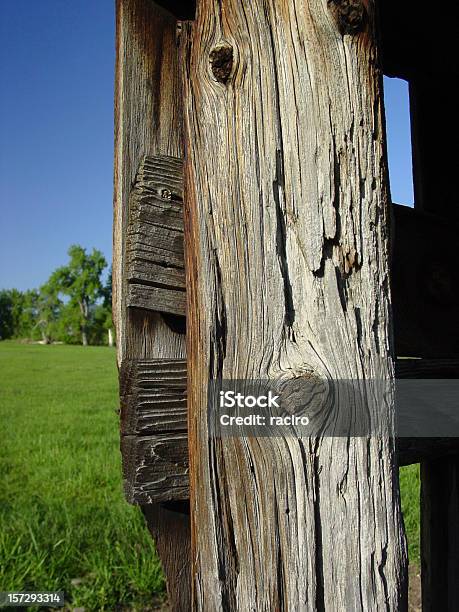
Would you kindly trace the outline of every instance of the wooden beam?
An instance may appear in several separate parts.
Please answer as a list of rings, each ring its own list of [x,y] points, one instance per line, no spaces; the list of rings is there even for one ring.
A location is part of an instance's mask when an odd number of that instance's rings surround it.
[[[260,438],[209,438],[208,419],[218,417],[206,397],[211,380],[307,378],[314,381],[360,378],[370,381],[376,372],[385,379],[393,377],[387,231],[388,197],[382,114],[382,90],[375,42],[373,2],[289,2],[224,0],[220,12],[214,0],[201,0],[195,22],[185,28],[184,72],[187,151],[185,202],[185,227],[188,312],[191,518],[193,533],[194,607],[199,610],[278,609],[401,610],[406,598],[406,559],[390,423],[393,411],[393,398],[366,405],[368,412],[382,418],[383,432],[381,438]]]
[[[422,612],[436,612],[440,610],[447,612],[456,612],[459,608],[459,461],[459,457],[431,460],[421,464],[421,560],[422,590]]]
[[[158,360],[125,361],[120,372],[121,426],[121,435],[133,435],[146,436],[150,434],[157,435],[163,433],[168,434],[187,431],[186,383],[186,360],[156,359]]]
[[[402,78],[408,80],[421,75],[428,79],[440,78],[440,82],[459,76],[459,61],[454,43],[459,37],[459,7],[454,3],[450,3],[444,6],[446,12],[441,24],[441,36],[436,37],[435,45],[431,45],[432,37],[432,28],[435,21],[435,15],[430,11],[415,11],[413,2],[401,2],[397,0],[382,0],[378,5],[380,20],[380,31],[384,73],[389,76]],[[438,91],[433,86],[432,93],[440,99],[450,97],[438,95]]]
[[[121,413],[122,431],[125,435],[137,434],[142,437],[141,449],[135,450],[131,439],[130,454],[136,454],[137,460],[145,469],[139,470],[134,460],[130,462],[129,469],[125,474],[127,489],[131,503],[141,503],[147,499],[153,501],[162,500],[175,501],[189,498],[188,455],[188,445],[182,443],[175,447],[171,440],[176,440],[176,433],[186,434],[188,429],[186,405],[187,365],[185,360],[163,360],[126,361],[120,376],[122,409]],[[459,455],[459,438],[417,438],[401,437],[396,440],[398,464],[402,466],[452,455]],[[398,359],[395,366],[396,378],[401,379],[436,379],[459,378],[459,360],[428,360]],[[150,450],[161,441],[161,449],[162,460],[158,465],[158,458]],[[158,475],[155,471],[157,465],[164,479],[159,487]],[[170,487],[169,482],[180,482],[179,486]],[[401,429],[407,429],[402,420]]]
[[[157,548],[167,580],[170,606],[176,612],[188,611],[190,607],[190,538],[189,517],[183,513],[167,511],[158,505],[163,496],[155,493],[163,484],[161,472],[171,489],[181,490],[181,460],[174,461],[173,451],[183,455],[182,449],[186,441],[186,434],[177,432],[168,441],[145,439],[145,431],[130,408],[130,400],[137,394],[141,408],[148,412],[149,390],[130,385],[123,377],[131,363],[146,360],[185,359],[185,336],[171,329],[159,312],[129,307],[129,285],[131,280],[138,284],[155,282],[164,287],[183,288],[183,272],[164,266],[156,259],[149,232],[141,233],[141,227],[156,231],[162,224],[170,237],[182,231],[180,213],[182,192],[180,171],[183,154],[181,89],[180,85],[176,20],[150,0],[116,0],[117,33],[116,53],[115,138],[113,295],[113,310],[117,334],[117,354],[124,394],[121,398],[124,430],[121,441],[127,496],[132,499],[131,487],[136,481],[133,474],[145,474],[154,466],[157,481],[147,477],[148,483],[136,497],[139,503],[150,502],[152,493],[157,501],[147,506],[146,519],[155,538]],[[173,253],[172,240],[163,241],[164,252]],[[140,462],[148,456],[148,464],[144,469]],[[145,429],[151,435],[153,426]],[[162,179],[168,179],[165,188]],[[142,265],[148,259],[149,265]]]
[[[395,204],[392,209],[394,220],[393,253],[391,271],[396,353],[400,355],[431,358],[448,358],[459,357],[459,324],[457,316],[459,309],[459,271],[455,263],[454,245],[459,226],[438,217]],[[127,294],[128,306],[185,316],[185,287],[183,227],[182,161],[172,158],[148,157],[141,161],[138,175],[131,193],[130,216],[127,239],[129,289]],[[168,199],[160,197],[165,191]]]
[[[195,15],[196,7],[196,0],[157,0],[157,4],[162,7],[175,16],[178,20],[190,20],[194,19]]]
[[[459,311],[459,270],[456,264],[456,245],[459,226],[451,219],[443,219],[437,215],[395,204],[392,208],[394,217],[394,232],[391,268],[391,277],[394,323],[395,349],[397,355],[440,359],[445,358],[459,358],[459,319],[457,315]]]
[[[186,300],[186,296],[184,291],[177,291],[167,288],[151,286],[143,284],[130,284],[128,290],[127,299],[128,307],[133,308],[138,308],[155,312],[170,313],[182,316],[185,316]]]
[[[432,337],[450,335],[449,354],[441,353],[443,357],[459,354],[459,324],[457,318],[457,289],[459,277],[457,266],[446,267],[444,262],[456,260],[457,229],[459,218],[456,188],[454,182],[456,167],[455,157],[450,152],[450,143],[455,141],[459,132],[455,118],[456,106],[448,96],[441,96],[444,79],[439,74],[429,75],[418,73],[412,77],[410,84],[410,96],[415,196],[415,207],[420,213],[441,218],[443,225],[454,228],[454,236],[444,245],[442,255],[432,254],[429,259],[436,268],[434,287],[442,310],[439,314],[436,308],[431,311],[430,333]],[[452,612],[459,609],[459,457],[425,460],[421,464],[421,532],[422,588],[423,610],[430,612],[441,610]],[[432,224],[425,233],[426,244],[437,243],[436,225]],[[450,325],[447,331],[444,326],[446,309],[449,309],[448,321]],[[458,28],[456,23],[448,28]],[[442,40],[450,40],[446,35]]]
[[[170,433],[167,437],[163,435],[150,435],[146,436],[130,435],[124,435],[121,439],[121,448],[123,456],[123,473],[127,500],[131,503],[142,504],[147,504],[165,501],[187,499],[189,495],[187,443],[187,437],[186,433]]]

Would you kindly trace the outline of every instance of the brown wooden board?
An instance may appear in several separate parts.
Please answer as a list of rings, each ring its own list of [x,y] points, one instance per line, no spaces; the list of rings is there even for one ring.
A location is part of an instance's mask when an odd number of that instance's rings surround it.
[[[136,482],[134,473],[140,478],[154,466],[155,478],[145,476],[148,486],[143,487],[140,503],[148,502],[147,521],[156,541],[156,545],[167,580],[169,601],[172,611],[187,612],[190,608],[190,536],[189,519],[186,515],[161,508],[159,502],[166,481],[168,490],[182,491],[184,468],[179,459],[174,459],[174,452],[183,455],[182,449],[186,441],[186,434],[176,432],[166,441],[145,436],[135,412],[130,412],[132,397],[136,396],[147,413],[151,403],[153,411],[158,409],[158,394],[149,397],[149,390],[140,386],[126,387],[123,375],[133,361],[185,359],[185,337],[166,324],[162,315],[155,311],[128,307],[130,276],[136,284],[144,283],[183,289],[183,270],[175,268],[173,240],[162,241],[164,253],[170,255],[165,267],[156,257],[149,232],[143,232],[141,227],[156,231],[162,227],[169,238],[182,232],[181,212],[183,192],[181,169],[184,151],[182,132],[182,112],[177,40],[178,30],[176,19],[150,0],[117,0],[116,7],[117,23],[115,101],[114,245],[113,254],[113,311],[117,335],[117,354],[123,392],[121,397],[123,426],[121,445],[127,495],[131,499],[131,484]],[[146,430],[150,434],[155,427],[149,425]],[[158,501],[149,504],[153,496]],[[152,266],[143,265],[146,259]]]
[[[268,379],[307,377],[312,381],[393,376],[389,275],[388,198],[382,107],[382,85],[374,27],[374,2],[290,2],[225,0],[220,6],[212,0],[201,0],[193,23],[184,28],[186,147],[185,227],[188,316],[190,482],[194,569],[194,608],[201,610],[240,609],[401,610],[406,597],[406,556],[393,445],[389,437],[393,405],[390,396],[383,406],[369,402],[366,409],[384,419],[384,436],[370,439],[208,439],[207,388],[213,379]]]

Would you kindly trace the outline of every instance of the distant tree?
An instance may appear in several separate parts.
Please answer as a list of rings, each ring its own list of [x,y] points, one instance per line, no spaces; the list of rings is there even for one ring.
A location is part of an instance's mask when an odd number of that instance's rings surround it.
[[[68,264],[57,269],[51,276],[48,283],[57,293],[61,293],[69,298],[63,310],[63,315],[68,325],[76,327],[80,334],[83,346],[88,345],[88,337],[91,325],[91,318],[98,300],[104,297],[104,287],[101,280],[101,275],[107,263],[102,253],[94,248],[90,255],[80,245],[72,245],[68,251],[70,260]]]
[[[34,334],[34,328],[36,321],[36,304],[37,292],[33,290],[27,290],[21,294],[19,299],[17,300],[15,316],[15,337],[28,338],[32,338]]]
[[[22,292],[16,289],[0,290],[0,339],[24,337],[28,336],[31,332],[33,328],[33,310],[27,310],[31,300],[30,292]]]
[[[35,309],[35,328],[40,331],[42,342],[48,344],[54,339],[59,336],[59,322],[63,305],[59,297],[59,289],[57,285],[50,280],[41,286],[38,292],[35,292],[35,296],[31,295]]]
[[[13,302],[10,290],[0,290],[0,339],[2,340],[7,339],[12,337],[14,333],[13,324]]]

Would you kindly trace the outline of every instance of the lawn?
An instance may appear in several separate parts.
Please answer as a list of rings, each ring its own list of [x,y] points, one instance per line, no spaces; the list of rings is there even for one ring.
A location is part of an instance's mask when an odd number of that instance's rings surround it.
[[[121,486],[117,407],[118,403],[114,350],[105,347],[45,346],[0,342],[0,404],[3,439],[0,448],[0,590],[64,590],[72,606],[95,610],[114,610],[119,604],[141,610],[151,604],[152,594],[160,596],[164,593],[164,583],[158,559],[139,512],[124,501]],[[419,564],[419,472],[416,465],[401,469],[402,502],[409,543],[410,561]]]
[[[113,610],[120,604],[142,610],[151,603],[152,595],[164,593],[164,583],[158,558],[139,511],[124,502],[121,483],[117,409],[118,403],[114,348],[97,347],[23,345],[0,341],[0,406],[3,438],[0,447],[0,590],[64,590],[72,606],[95,610]]]

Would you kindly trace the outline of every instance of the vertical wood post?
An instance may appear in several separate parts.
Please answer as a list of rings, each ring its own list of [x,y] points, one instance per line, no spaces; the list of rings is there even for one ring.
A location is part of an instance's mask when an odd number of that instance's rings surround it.
[[[452,612],[459,609],[459,457],[441,459],[421,462],[421,569],[423,612]],[[445,83],[443,79],[419,74],[410,83],[410,97],[415,199],[415,208],[436,215],[449,224],[459,220],[459,208],[457,204],[457,190],[455,182],[456,160],[450,153],[450,143],[459,135],[457,123],[452,120],[456,112],[456,104],[448,97],[438,95]],[[447,285],[452,282],[440,266],[434,279],[438,300],[442,301],[442,290],[455,291]],[[451,344],[446,345],[440,357],[450,358]],[[438,324],[435,319],[432,323],[433,331]],[[455,330],[450,329],[453,338]]]
[[[446,612],[453,612],[459,610],[459,458],[453,457],[425,462],[421,463],[421,548],[422,606],[423,612],[435,612],[439,610]]]
[[[374,1],[279,0],[199,0],[195,22],[185,28],[184,60],[186,136],[185,231],[188,305],[189,423],[193,583],[193,602],[196,610],[404,610],[406,605],[406,556],[392,435],[393,365],[388,267],[388,194],[381,93],[382,87],[375,36]],[[295,438],[214,438],[208,432],[207,393],[211,380],[285,379],[308,378],[338,397],[340,380],[365,381],[368,390],[364,407],[367,414],[381,419],[382,436]],[[388,381],[389,392],[381,398],[371,386],[376,378]]]
[[[185,337],[168,326],[161,314],[127,306],[128,289],[126,276],[127,232],[129,217],[129,198],[136,174],[145,155],[164,155],[183,158],[182,116],[176,19],[149,0],[117,0],[117,45],[115,113],[114,242],[113,270],[114,316],[117,338],[118,364],[122,372],[123,365],[145,359],[183,359],[185,355]],[[189,516],[182,512],[174,512],[156,503],[143,507],[149,527],[154,537],[167,579],[169,598],[173,611],[186,611],[190,610],[189,565]]]

